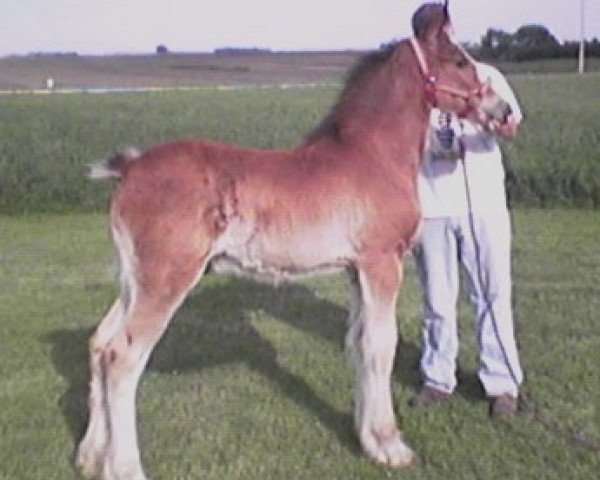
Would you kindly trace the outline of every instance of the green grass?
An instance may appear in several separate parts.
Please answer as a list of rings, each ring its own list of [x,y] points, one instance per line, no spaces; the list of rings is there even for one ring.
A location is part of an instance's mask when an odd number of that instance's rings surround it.
[[[13,214],[39,212],[79,212],[104,211],[110,187],[85,180],[86,164],[105,158],[121,148],[132,145],[142,147],[169,140],[188,137],[212,139],[254,147],[283,148],[298,144],[326,113],[337,95],[337,88],[317,88],[301,90],[281,90],[272,88],[263,90],[174,92],[164,93],[96,95],[85,94],[30,96],[26,95],[0,96],[0,213]],[[600,207],[600,99],[598,93],[599,73],[591,73],[583,76],[573,74],[517,75],[511,78],[522,103],[526,118],[519,137],[513,142],[505,142],[509,194],[514,205],[543,207],[554,206]]]
[[[477,358],[470,308],[461,303],[461,382],[454,403],[428,411],[410,411],[405,404],[419,386],[420,300],[413,266],[409,261],[407,280],[397,314],[402,338],[393,377],[394,399],[406,438],[422,457],[422,464],[397,472],[373,465],[360,454],[352,428],[351,405],[353,379],[343,353],[348,289],[344,277],[333,275],[277,288],[226,277],[209,277],[188,297],[153,356],[141,383],[138,400],[142,457],[149,474],[156,479],[427,479],[595,479],[600,466],[600,454],[572,447],[566,437],[536,422],[529,411],[523,412],[512,425],[491,421],[476,378]],[[86,416],[87,342],[91,330],[115,297],[116,290],[105,216],[93,214],[0,217],[0,451],[0,479],[74,479],[71,453],[84,428]],[[514,280],[518,339],[526,376],[525,390],[560,427],[600,443],[599,399],[600,395],[600,323],[596,320],[600,305],[600,212],[519,210],[515,213]]]
[[[511,78],[522,103],[525,119],[518,137],[512,142],[505,142],[504,149],[507,166],[507,188],[514,204],[530,206],[573,206],[589,208],[600,207],[600,111],[600,96],[595,93],[600,75],[596,73],[582,76],[565,74],[516,76]]]
[[[17,213],[41,211],[83,211],[104,210],[109,188],[105,185],[99,185],[86,180],[87,164],[100,160],[127,146],[147,147],[156,143],[183,138],[204,138],[256,147],[270,148],[294,145],[317,123],[323,110],[335,97],[335,88],[306,91],[283,91],[274,89],[239,91],[209,91],[98,95],[0,96],[0,213]]]

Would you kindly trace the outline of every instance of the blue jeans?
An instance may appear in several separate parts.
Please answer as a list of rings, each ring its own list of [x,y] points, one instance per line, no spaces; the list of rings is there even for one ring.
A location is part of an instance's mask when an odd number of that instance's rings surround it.
[[[474,214],[473,219],[476,241],[474,242],[468,215],[425,219],[423,225],[422,242],[415,252],[423,288],[424,322],[421,367],[426,385],[451,393],[456,388],[456,361],[458,353],[457,304],[459,290],[459,264],[463,266],[466,274],[469,297],[474,307],[480,352],[479,377],[488,396],[492,397],[508,393],[516,397],[523,378],[514,337],[511,298],[510,245],[511,236],[509,215],[506,210],[490,214]]]

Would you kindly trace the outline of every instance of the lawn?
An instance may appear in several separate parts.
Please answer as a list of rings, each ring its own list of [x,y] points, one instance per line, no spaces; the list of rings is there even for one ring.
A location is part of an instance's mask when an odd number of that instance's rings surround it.
[[[572,446],[571,433],[600,444],[600,324],[597,313],[600,309],[600,211],[519,209],[515,212],[514,273],[517,334],[527,379],[524,389],[544,414],[559,426],[558,430],[539,423],[528,408],[512,424],[490,421],[476,376],[477,362],[470,308],[461,301],[461,383],[453,403],[427,411],[410,411],[405,403],[419,386],[420,311],[419,292],[411,260],[397,315],[401,336],[393,378],[394,399],[405,436],[422,458],[421,464],[398,472],[371,464],[360,453],[351,423],[352,376],[343,351],[348,291],[344,276],[326,276],[278,288],[227,277],[208,276],[185,302],[152,357],[140,386],[138,399],[141,451],[148,474],[155,479],[450,479],[594,479],[600,469],[600,453]],[[87,343],[90,331],[111,303],[116,293],[111,249],[104,214],[47,214],[0,218],[0,466],[0,479],[76,479],[71,457],[86,421]]]

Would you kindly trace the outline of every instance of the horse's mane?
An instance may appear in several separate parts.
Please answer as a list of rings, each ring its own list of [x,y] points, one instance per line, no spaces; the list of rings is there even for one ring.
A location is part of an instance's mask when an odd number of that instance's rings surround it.
[[[356,84],[376,70],[381,66],[389,61],[398,45],[398,42],[393,42],[382,45],[379,49],[363,55],[351,68],[346,76],[344,87],[341,94],[341,98]]]
[[[306,141],[310,142],[324,136],[339,136],[340,124],[339,126],[340,117],[343,117],[343,107],[345,107],[349,98],[355,90],[356,86],[361,84],[373,74],[390,61],[394,52],[398,46],[399,42],[392,42],[383,45],[377,50],[368,53],[359,58],[358,60],[346,75],[343,87],[336,102],[332,107],[327,115],[323,119],[306,137]]]

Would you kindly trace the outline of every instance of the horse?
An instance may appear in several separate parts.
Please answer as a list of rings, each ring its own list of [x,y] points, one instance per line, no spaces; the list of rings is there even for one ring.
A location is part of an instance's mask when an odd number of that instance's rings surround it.
[[[411,464],[417,456],[404,442],[395,422],[390,383],[397,342],[395,305],[403,275],[403,258],[415,241],[421,219],[415,180],[425,145],[429,114],[432,106],[462,114],[482,124],[492,120],[504,121],[508,105],[478,79],[472,58],[450,37],[451,24],[447,8],[440,5],[432,25],[417,37],[398,41],[359,60],[326,117],[297,148],[286,150],[250,149],[211,141],[183,140],[158,145],[145,151],[127,150],[92,168],[94,178],[120,178],[110,203],[110,228],[119,263],[120,294],[90,339],[89,419],[86,432],[77,449],[77,463],[83,477],[136,480],[146,479],[140,460],[136,429],[135,397],[138,383],[150,354],[185,297],[207,271],[233,270],[282,281],[334,268],[349,271],[352,296],[347,342],[355,368],[354,418],[358,439],[365,454],[375,461],[395,468]]]

